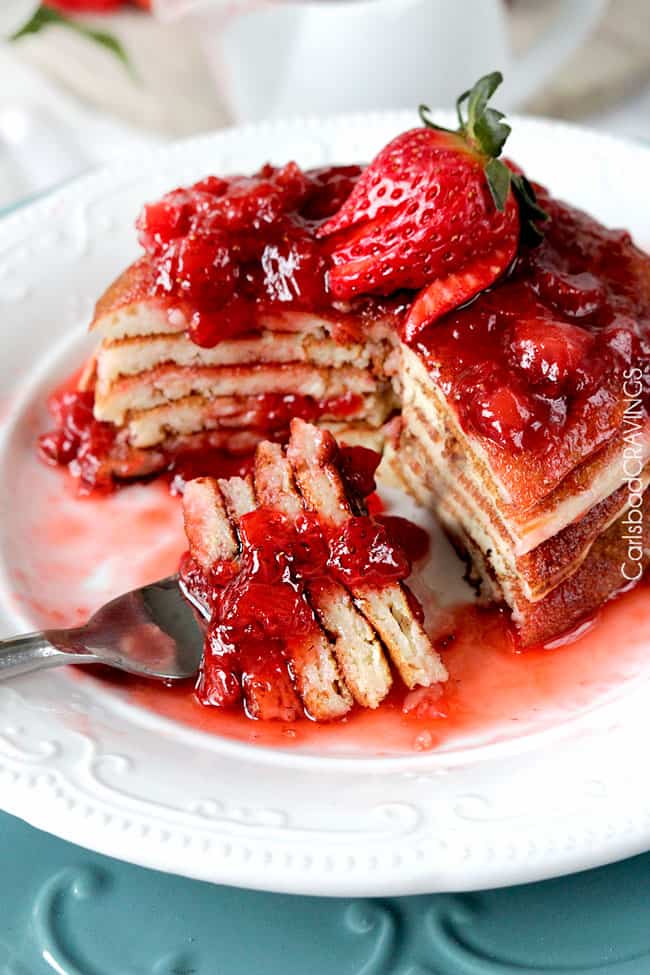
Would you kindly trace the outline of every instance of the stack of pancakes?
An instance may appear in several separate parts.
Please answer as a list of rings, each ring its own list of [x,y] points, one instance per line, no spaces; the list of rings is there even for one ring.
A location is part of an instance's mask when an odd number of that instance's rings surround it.
[[[627,241],[567,207],[557,209],[556,256],[561,264],[563,236],[580,223],[586,241],[605,263],[595,268],[586,252],[572,270],[579,276],[606,273],[609,248],[617,246],[618,271],[627,275],[625,288],[611,294],[612,307],[622,307],[644,346],[642,366],[644,389],[632,431],[623,389],[609,399],[589,436],[577,423],[564,429],[560,444],[544,452],[505,450],[464,422],[435,357],[436,336],[445,323],[431,325],[432,346],[427,352],[399,341],[399,324],[404,305],[374,302],[364,310],[333,309],[325,315],[292,309],[260,312],[255,333],[224,340],[208,349],[191,342],[187,331],[193,310],[155,293],[152,267],[144,258],[127,270],[99,301],[93,325],[103,339],[82,380],[82,388],[94,390],[94,417],[111,425],[115,435],[104,465],[118,478],[140,476],[164,469],[177,454],[211,447],[246,453],[262,439],[285,443],[292,415],[329,427],[341,441],[379,446],[388,434],[388,450],[394,475],[422,502],[433,509],[471,565],[471,574],[485,598],[510,607],[521,646],[549,641],[578,624],[647,567],[650,560],[650,423],[647,400],[650,335],[650,259]],[[446,361],[448,375],[461,372],[461,364]],[[490,292],[493,303],[500,298],[501,283]],[[401,406],[402,415],[388,427],[386,422]],[[627,463],[626,447],[633,451],[634,465]]]
[[[541,643],[569,630],[600,607],[607,598],[622,589],[640,570],[629,560],[630,532],[625,520],[633,505],[642,513],[632,519],[640,525],[641,569],[650,563],[650,420],[643,419],[637,439],[639,484],[629,491],[625,450],[628,433],[622,413],[619,433],[592,456],[574,457],[574,464],[565,474],[558,463],[553,477],[531,477],[523,463],[498,464],[498,454],[485,449],[485,441],[462,428],[455,411],[416,352],[402,350],[403,411],[397,438],[390,446],[392,469],[419,502],[433,509],[460,551],[469,556],[473,578],[486,600],[508,605],[522,646]],[[637,505],[638,487],[643,500]]]
[[[390,372],[390,352],[397,342],[391,312],[325,315],[292,310],[260,313],[255,333],[235,337],[206,348],[195,344],[186,333],[192,310],[153,293],[151,265],[144,259],[131,266],[99,300],[92,326],[102,337],[100,348],[84,373],[82,388],[94,391],[94,418],[111,424],[118,433],[109,462],[116,477],[139,476],[163,469],[175,454],[213,447],[234,452],[249,452],[263,435],[275,440],[286,438],[292,415],[317,420],[348,441],[376,443],[383,423],[398,405]]]

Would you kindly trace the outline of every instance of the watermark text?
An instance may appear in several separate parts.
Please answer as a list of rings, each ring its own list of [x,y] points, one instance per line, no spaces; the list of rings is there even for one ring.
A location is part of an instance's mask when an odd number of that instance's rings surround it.
[[[623,578],[629,582],[639,581],[643,574],[644,551],[643,540],[643,499],[644,487],[642,479],[644,465],[643,432],[643,422],[646,416],[642,401],[643,385],[643,374],[641,368],[631,367],[623,374],[625,380],[623,391],[627,403],[623,420],[625,432],[623,454],[623,469],[628,496],[628,508],[625,516],[621,523],[624,531],[623,539],[627,544],[626,557],[620,568]]]

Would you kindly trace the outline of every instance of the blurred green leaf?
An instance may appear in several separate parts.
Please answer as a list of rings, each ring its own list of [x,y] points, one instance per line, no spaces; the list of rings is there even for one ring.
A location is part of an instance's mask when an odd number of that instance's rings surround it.
[[[94,29],[60,13],[45,5],[41,5],[29,21],[18,31],[12,36],[11,40],[17,40],[22,37],[37,33],[53,25],[63,26],[103,47],[120,60],[132,76],[136,77],[135,72],[126,51],[120,41],[108,32]]]

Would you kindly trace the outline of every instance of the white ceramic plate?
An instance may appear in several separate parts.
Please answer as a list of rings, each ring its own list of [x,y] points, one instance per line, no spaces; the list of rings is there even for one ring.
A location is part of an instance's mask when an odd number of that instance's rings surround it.
[[[650,786],[645,748],[649,733],[650,616],[637,600],[607,631],[609,665],[593,672],[589,660],[573,685],[531,714],[510,713],[486,732],[423,751],[377,745],[266,749],[195,730],[136,706],[129,695],[66,671],[43,672],[0,687],[0,805],[39,827],[99,851],[148,866],[219,882],[300,893],[381,895],[465,889],[527,881],[616,859],[650,847]],[[398,114],[269,125],[231,131],[190,141],[93,175],[0,222],[1,417],[0,556],[2,563],[1,629],[5,634],[52,619],[75,620],[107,596],[173,563],[182,544],[176,512],[159,487],[132,487],[103,502],[80,502],[67,493],[60,472],[47,470],[34,459],[33,438],[45,427],[44,398],[55,382],[78,365],[90,345],[83,332],[96,296],[138,251],[132,222],[143,201],[208,172],[251,170],[266,160],[296,159],[304,166],[369,158],[389,137],[415,122],[414,116]],[[650,216],[645,189],[650,168],[650,150],[563,125],[526,119],[516,121],[509,151],[534,177],[611,224],[630,228],[640,243],[650,244]],[[460,585],[460,569],[437,539],[433,552],[445,561],[433,583]]]

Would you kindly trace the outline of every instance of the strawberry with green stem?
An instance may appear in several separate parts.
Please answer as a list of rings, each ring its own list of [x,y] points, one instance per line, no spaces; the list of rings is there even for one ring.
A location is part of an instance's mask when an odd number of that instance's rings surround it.
[[[387,145],[366,169],[341,209],[319,229],[319,236],[329,238],[331,267],[329,273],[330,292],[338,299],[349,299],[362,294],[387,295],[404,288],[418,291],[404,324],[404,338],[413,339],[422,328],[487,288],[508,269],[516,253],[521,236],[531,242],[540,237],[537,223],[546,218],[527,179],[498,158],[510,131],[501,113],[487,105],[503,78],[495,72],[480,79],[471,90],[464,92],[457,101],[458,130],[448,130],[433,123],[427,106],[419,107],[423,127],[405,132]]]

